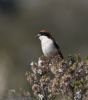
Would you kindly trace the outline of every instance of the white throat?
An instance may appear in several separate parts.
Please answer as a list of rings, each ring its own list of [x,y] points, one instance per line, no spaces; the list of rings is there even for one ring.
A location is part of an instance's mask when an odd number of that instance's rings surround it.
[[[46,36],[40,36],[39,38],[41,42],[41,44],[50,43],[54,42],[52,40]]]

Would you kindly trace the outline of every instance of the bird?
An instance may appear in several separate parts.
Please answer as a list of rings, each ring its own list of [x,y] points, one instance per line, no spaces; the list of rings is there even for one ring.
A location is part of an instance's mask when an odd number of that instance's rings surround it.
[[[59,57],[63,59],[63,55],[62,54],[59,46],[54,38],[51,33],[44,29],[40,31],[37,35],[37,36],[39,39],[41,43],[41,45],[42,51],[45,57],[53,57],[57,55],[61,56]]]

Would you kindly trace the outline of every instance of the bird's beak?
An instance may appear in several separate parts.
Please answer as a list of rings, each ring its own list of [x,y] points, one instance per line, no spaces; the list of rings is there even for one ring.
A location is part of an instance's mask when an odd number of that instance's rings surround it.
[[[40,34],[36,35],[36,38],[39,38],[40,35],[38,35]]]

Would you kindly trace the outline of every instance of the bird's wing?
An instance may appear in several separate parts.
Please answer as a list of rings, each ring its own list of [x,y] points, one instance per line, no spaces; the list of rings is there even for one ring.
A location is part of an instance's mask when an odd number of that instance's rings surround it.
[[[55,47],[56,47],[61,58],[63,59],[63,56],[61,52],[60,48],[56,42],[54,41],[56,40],[53,40]]]

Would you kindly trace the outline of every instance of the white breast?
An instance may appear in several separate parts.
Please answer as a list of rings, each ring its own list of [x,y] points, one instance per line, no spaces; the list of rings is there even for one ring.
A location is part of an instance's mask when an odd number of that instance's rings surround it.
[[[44,52],[44,55],[49,57],[54,56],[57,52],[57,50],[54,45],[52,40],[48,38],[45,36],[40,36],[41,43],[43,54]]]

